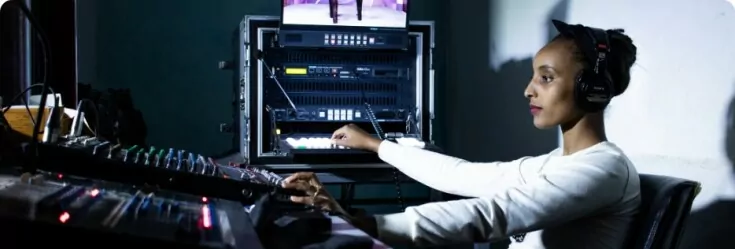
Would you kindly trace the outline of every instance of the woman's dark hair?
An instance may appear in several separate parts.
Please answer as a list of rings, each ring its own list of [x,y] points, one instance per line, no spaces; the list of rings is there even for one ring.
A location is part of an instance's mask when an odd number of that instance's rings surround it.
[[[608,72],[609,72],[616,91],[615,96],[622,94],[627,88],[631,79],[630,71],[637,59],[637,48],[633,43],[632,39],[627,35],[625,34],[623,29],[615,29],[607,31],[610,43],[611,50],[608,56]]]
[[[630,37],[625,34],[623,29],[612,29],[606,31],[608,35],[611,50],[607,58],[607,70],[614,85],[615,91],[614,95],[617,96],[623,93],[628,87],[631,78],[630,71],[637,58],[637,48]],[[575,45],[575,58],[581,62],[586,66],[590,66],[584,53]],[[560,35],[553,39],[561,38],[572,39]]]

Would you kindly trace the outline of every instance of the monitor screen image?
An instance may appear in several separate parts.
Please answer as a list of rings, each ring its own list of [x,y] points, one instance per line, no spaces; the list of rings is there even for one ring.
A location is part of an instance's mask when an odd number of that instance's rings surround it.
[[[379,28],[392,28],[405,29],[407,24],[407,16],[408,0],[283,0],[282,20],[282,24],[287,25],[305,25],[328,26],[360,27]]]

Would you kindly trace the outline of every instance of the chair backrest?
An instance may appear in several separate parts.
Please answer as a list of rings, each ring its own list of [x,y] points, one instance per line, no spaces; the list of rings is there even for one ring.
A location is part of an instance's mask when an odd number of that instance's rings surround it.
[[[637,229],[633,230],[634,245],[630,248],[637,249],[674,249],[678,246],[680,237],[690,212],[693,201],[699,190],[699,183],[693,181],[667,176],[640,174],[640,180],[642,203],[639,214],[636,220],[637,224]]]

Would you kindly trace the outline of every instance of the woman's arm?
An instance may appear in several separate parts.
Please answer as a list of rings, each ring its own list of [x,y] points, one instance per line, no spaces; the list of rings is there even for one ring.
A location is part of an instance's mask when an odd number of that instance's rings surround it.
[[[561,224],[590,215],[617,202],[628,201],[635,202],[635,196],[629,192],[625,195],[630,173],[626,170],[624,162],[611,162],[609,157],[592,157],[582,162],[577,162],[570,165],[554,165],[557,169],[530,181],[526,184],[509,188],[490,197],[427,204],[408,208],[402,213],[379,216],[375,216],[375,226],[380,239],[389,244],[439,245],[502,239],[515,234],[533,231]]]
[[[382,141],[377,150],[380,158],[387,163],[390,164],[417,181],[434,189],[451,194],[469,197],[475,197],[488,196],[498,189],[499,185],[503,183],[517,184],[520,180],[520,166],[523,162],[532,158],[526,157],[509,162],[474,163],[461,159],[413,147],[403,146],[387,141]]]

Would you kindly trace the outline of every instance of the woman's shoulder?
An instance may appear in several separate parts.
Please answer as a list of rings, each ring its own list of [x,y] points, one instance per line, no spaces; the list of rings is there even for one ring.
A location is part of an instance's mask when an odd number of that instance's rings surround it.
[[[612,142],[602,142],[576,154],[575,153],[573,160],[599,169],[610,174],[619,175],[628,177],[633,176],[637,176],[637,173],[633,164],[624,151]]]

